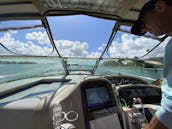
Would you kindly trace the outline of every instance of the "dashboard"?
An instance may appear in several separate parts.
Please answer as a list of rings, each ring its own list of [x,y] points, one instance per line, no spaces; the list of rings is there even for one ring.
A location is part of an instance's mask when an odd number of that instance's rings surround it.
[[[117,93],[118,97],[126,101],[127,105],[130,106],[133,104],[133,98],[141,98],[143,104],[160,104],[161,98],[161,91],[160,87],[158,87],[154,85],[149,84],[148,82],[140,78],[131,76],[123,75],[118,75],[114,76],[106,76],[104,77],[110,81],[115,92]]]
[[[147,84],[149,83],[144,80],[137,77],[129,76],[122,75],[118,75],[116,76],[105,76],[105,78],[109,80],[109,82],[110,80],[112,84],[116,86],[120,85],[131,84]]]
[[[131,106],[133,102],[132,103],[134,97],[135,98],[139,98],[141,99],[143,104],[160,104],[161,98],[161,91],[160,87],[155,86],[151,85],[139,84],[131,84],[133,85],[128,85],[120,86],[118,89],[118,93],[120,98],[124,99],[127,103],[128,106]]]
[[[75,83],[68,81],[63,82],[64,80],[55,81],[58,79],[50,78],[46,79],[38,78],[38,81],[34,80],[34,79],[27,82],[28,88],[21,91],[16,90],[13,94],[7,96],[3,99],[1,99],[0,122],[0,128],[11,129],[14,127],[17,129],[37,129],[38,123],[41,123],[38,128],[45,129],[50,129],[60,127],[62,128],[68,124],[72,125],[77,128],[82,129],[94,129],[95,126],[98,129],[105,129],[107,128],[112,129],[116,128],[121,129],[122,118],[117,100],[117,94],[115,94],[114,89],[119,92],[120,96],[127,101],[131,101],[134,96],[131,91],[135,90],[139,94],[135,97],[143,97],[146,101],[146,96],[143,95],[148,94],[147,102],[154,103],[159,102],[160,95],[159,91],[155,91],[151,89],[149,84],[145,81],[136,77],[124,76],[118,75],[120,76],[113,76],[99,77],[87,78],[83,77],[82,81],[76,81]],[[107,127],[105,128],[101,127],[101,123]],[[20,87],[25,87],[24,82]],[[18,118],[19,119],[15,119],[17,114]],[[112,87],[116,84],[116,88]],[[159,99],[151,99],[154,97]],[[111,126],[109,128],[109,121]],[[18,85],[20,86],[20,80]],[[148,92],[152,90],[152,93]],[[7,124],[10,122],[12,124]],[[156,100],[156,102],[152,101]],[[39,80],[42,79],[42,81]]]

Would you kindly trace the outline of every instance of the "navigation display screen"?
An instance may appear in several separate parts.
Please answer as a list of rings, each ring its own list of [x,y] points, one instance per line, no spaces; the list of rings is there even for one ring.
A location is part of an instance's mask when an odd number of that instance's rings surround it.
[[[90,87],[92,88],[87,88],[86,91],[87,105],[88,111],[93,110],[98,108],[102,108],[110,104],[112,104],[112,103],[109,92],[108,91],[107,87]]]

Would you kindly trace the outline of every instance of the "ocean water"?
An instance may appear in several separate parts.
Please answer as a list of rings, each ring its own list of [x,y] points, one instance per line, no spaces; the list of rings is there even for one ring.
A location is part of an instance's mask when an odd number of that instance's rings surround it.
[[[35,77],[40,76],[59,75],[64,75],[65,73],[62,65],[59,59],[54,57],[49,58],[39,57],[0,57],[0,84],[7,82],[8,82],[21,79]],[[122,74],[140,77],[150,82],[160,78],[162,77],[162,69],[152,69],[150,68],[146,69],[135,67],[128,67],[111,66],[107,66],[103,65],[100,63],[95,73],[95,74],[100,75],[111,75]],[[91,61],[85,60],[77,59],[77,61],[74,59],[72,63],[74,64],[74,68],[77,67],[77,69],[80,68],[82,69],[82,67],[77,65],[80,61],[82,65],[85,64],[85,68],[91,69],[93,68],[93,64],[95,64],[95,60],[89,60]],[[84,63],[88,62],[88,64]]]

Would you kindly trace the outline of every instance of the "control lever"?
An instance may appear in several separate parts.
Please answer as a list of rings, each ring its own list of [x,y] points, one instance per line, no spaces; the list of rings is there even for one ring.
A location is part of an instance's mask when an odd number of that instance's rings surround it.
[[[139,127],[140,128],[142,129],[143,128],[148,124],[147,120],[145,116],[145,112],[142,102],[141,98],[133,98],[132,112],[132,116],[133,118],[132,122],[137,124]],[[141,105],[142,111],[141,112],[135,107],[136,103],[139,103]]]
[[[133,102],[132,109],[136,103],[139,103],[141,105],[141,109],[142,109],[141,113],[145,116],[145,110],[143,106],[143,104],[141,98],[133,98]]]
[[[145,117],[145,110],[143,106],[143,104],[141,98],[137,98],[138,102],[141,106],[142,110],[142,113]]]

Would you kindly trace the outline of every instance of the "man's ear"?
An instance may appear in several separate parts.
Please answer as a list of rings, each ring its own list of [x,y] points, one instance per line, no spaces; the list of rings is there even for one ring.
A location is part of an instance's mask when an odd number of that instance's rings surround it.
[[[165,11],[166,5],[165,1],[160,0],[156,2],[155,6],[155,10],[160,13],[163,13]]]

